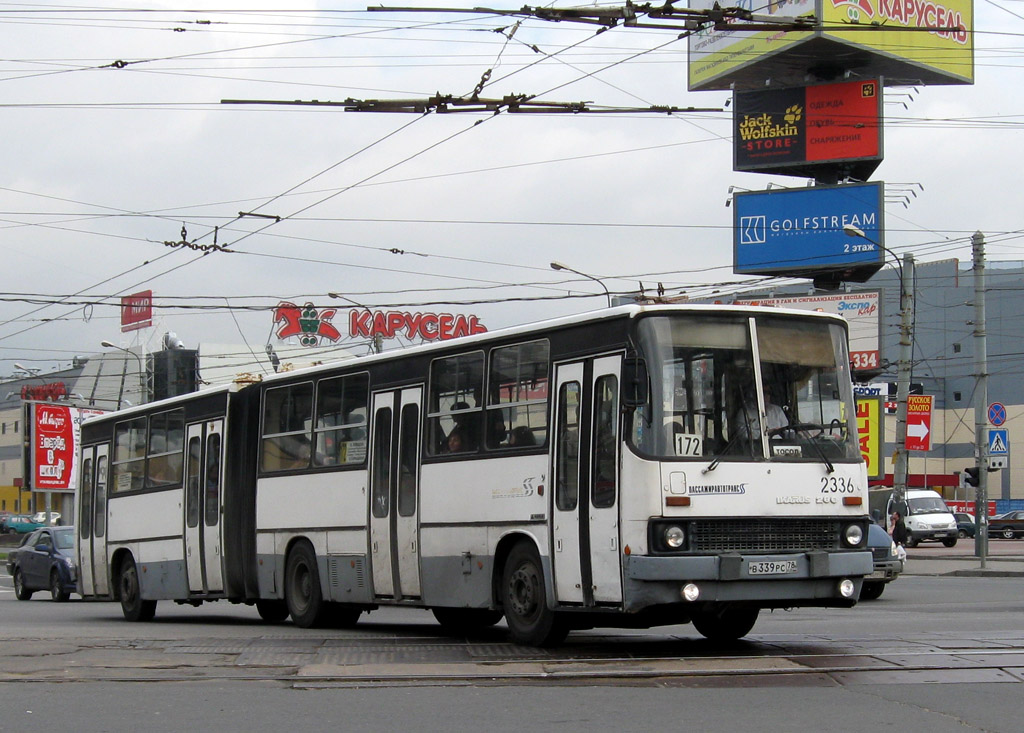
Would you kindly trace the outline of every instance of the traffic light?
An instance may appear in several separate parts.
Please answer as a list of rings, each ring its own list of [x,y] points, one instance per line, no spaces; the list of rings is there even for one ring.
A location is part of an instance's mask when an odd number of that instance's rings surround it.
[[[980,479],[979,477],[980,469],[976,467],[967,467],[965,470],[965,484],[974,487],[978,487]]]

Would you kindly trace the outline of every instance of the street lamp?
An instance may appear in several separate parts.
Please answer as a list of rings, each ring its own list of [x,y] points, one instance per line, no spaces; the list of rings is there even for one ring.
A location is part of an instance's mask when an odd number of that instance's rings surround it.
[[[891,255],[896,261],[900,285],[900,349],[897,374],[897,411],[896,442],[893,457],[894,472],[893,485],[895,503],[904,505],[900,512],[905,515],[905,508],[908,466],[908,452],[906,448],[908,402],[911,376],[914,310],[913,292],[910,286],[914,276],[914,256],[910,253],[904,254],[902,264],[893,252],[880,243],[869,238],[859,227],[848,224],[843,227],[844,233],[849,236],[862,239],[878,247],[882,251]]]
[[[572,268],[562,263],[555,261],[550,262],[551,269],[558,271],[568,271],[598,283],[605,292],[608,304],[608,308],[612,306],[611,295],[608,289],[600,279],[591,275],[585,273]]]
[[[137,360],[140,385],[140,396],[139,403],[141,404],[147,401],[148,395],[146,373],[142,365],[142,361],[140,356],[129,349],[116,345],[106,339],[99,344],[105,348],[111,348],[119,350],[129,354]],[[122,395],[119,393],[118,402],[118,407],[120,408]]]

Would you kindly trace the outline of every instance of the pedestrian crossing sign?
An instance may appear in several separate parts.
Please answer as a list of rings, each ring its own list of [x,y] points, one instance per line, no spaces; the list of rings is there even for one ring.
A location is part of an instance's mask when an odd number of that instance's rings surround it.
[[[1008,455],[1009,451],[1008,436],[1008,430],[1004,428],[998,429],[988,429],[988,454],[996,456],[1003,455]]]

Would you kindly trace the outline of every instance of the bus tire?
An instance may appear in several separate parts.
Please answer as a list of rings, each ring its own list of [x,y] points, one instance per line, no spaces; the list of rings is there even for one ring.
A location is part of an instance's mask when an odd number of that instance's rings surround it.
[[[283,621],[289,617],[289,610],[286,602],[282,600],[270,599],[262,599],[255,602],[256,609],[261,619],[269,623],[278,623]]]
[[[128,554],[121,564],[119,575],[119,594],[123,615],[126,620],[134,622],[142,622],[154,619],[157,602],[153,600],[143,600],[137,567],[132,557]]]
[[[728,642],[735,641],[747,635],[753,629],[759,614],[759,609],[755,608],[735,607],[726,606],[717,608],[713,607],[692,617],[692,622],[696,630],[707,639],[718,642]]]
[[[547,604],[545,580],[539,556],[532,544],[521,542],[512,548],[505,563],[502,579],[502,602],[504,614],[513,641],[525,645],[542,647],[556,645],[566,638],[569,626]]]
[[[288,556],[285,575],[285,598],[288,610],[294,624],[302,628],[311,628],[321,624],[325,615],[326,605],[323,599],[315,553],[311,545],[304,540],[294,546]]]
[[[500,610],[467,608],[437,607],[431,609],[434,616],[445,632],[452,633],[471,633],[495,626],[502,618],[503,614]]]

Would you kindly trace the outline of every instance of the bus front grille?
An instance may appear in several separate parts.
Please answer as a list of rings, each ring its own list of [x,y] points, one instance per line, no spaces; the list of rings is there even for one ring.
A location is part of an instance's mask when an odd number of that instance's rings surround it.
[[[699,520],[692,523],[690,531],[690,550],[697,552],[743,552],[764,553],[821,550],[834,550],[839,548],[840,524],[837,520],[787,518],[771,519],[743,518],[723,520]]]

